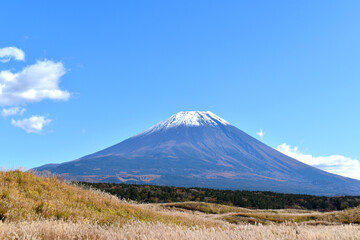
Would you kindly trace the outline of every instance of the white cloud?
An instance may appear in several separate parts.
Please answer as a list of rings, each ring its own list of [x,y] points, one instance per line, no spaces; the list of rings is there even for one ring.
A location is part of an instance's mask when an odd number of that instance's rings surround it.
[[[0,106],[8,106],[41,101],[45,99],[58,100],[67,100],[70,96],[70,92],[59,89],[60,78],[67,72],[61,62],[55,62],[48,60],[42,60],[44,61],[39,61],[35,64],[26,67],[21,71],[14,73],[8,70],[0,71]]]
[[[0,48],[0,62],[4,62],[3,63],[10,61],[11,58],[14,58],[15,60],[19,60],[23,61],[25,58],[25,54],[22,50],[15,47],[6,47],[4,48]]]
[[[11,107],[13,108],[3,109],[2,108],[1,115],[4,117],[18,115],[23,115],[26,110],[25,108],[17,107]]]
[[[12,119],[11,124],[15,126],[23,129],[28,133],[40,133],[42,130],[44,126],[48,125],[51,121],[50,119],[47,119],[43,116],[32,116],[32,117],[25,119],[19,120],[15,121],[17,120]]]
[[[315,157],[309,154],[304,154],[299,151],[297,147],[293,148],[285,143],[279,145],[276,149],[286,155],[287,155],[304,163],[315,167],[328,172],[360,180],[360,163],[358,160],[347,157],[341,155],[323,156]]]
[[[261,128],[260,131],[256,133],[260,138],[263,138],[265,134]]]
[[[63,90],[59,87],[60,79],[67,71],[61,62],[56,62],[44,59],[46,60],[37,61],[35,64],[26,66],[21,71],[5,70],[0,70],[0,106],[4,107],[8,105],[8,108],[4,108],[0,110],[0,114],[5,117],[19,115],[23,115],[26,109],[19,106],[35,102],[39,102],[47,99],[52,100],[68,100],[70,97],[70,92]],[[11,124],[24,130],[29,133],[40,133],[45,125],[46,126],[52,121],[42,116],[32,116],[32,117],[19,120],[12,119]],[[25,60],[25,54],[22,50],[15,47],[7,47],[3,48],[0,48],[0,62],[7,62],[13,59],[21,61]]]

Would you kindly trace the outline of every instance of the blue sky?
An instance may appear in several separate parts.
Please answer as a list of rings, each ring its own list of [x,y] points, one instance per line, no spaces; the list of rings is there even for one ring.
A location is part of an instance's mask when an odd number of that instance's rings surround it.
[[[347,164],[353,169],[360,168],[360,107],[360,2],[356,1],[129,1],[50,1],[14,1],[1,2],[0,44],[3,54],[0,70],[18,81],[17,85],[9,85],[9,79],[0,76],[0,84],[6,85],[4,90],[8,97],[0,96],[0,108],[4,116],[0,117],[1,148],[0,165],[10,168],[21,166],[29,168],[52,162],[69,161],[119,142],[180,111],[189,110],[209,110],[251,135],[260,139],[267,144],[289,154],[307,155],[310,163],[321,165],[341,164],[332,167],[333,171]],[[36,77],[51,74],[52,82],[44,91],[32,95],[33,84],[40,84]],[[10,51],[9,46],[25,52],[22,59],[18,52]],[[255,134],[261,130],[265,133],[262,138]]]

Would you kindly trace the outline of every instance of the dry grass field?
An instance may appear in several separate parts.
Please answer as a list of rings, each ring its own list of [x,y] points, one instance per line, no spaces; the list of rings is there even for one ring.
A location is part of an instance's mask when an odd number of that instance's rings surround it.
[[[278,210],[255,210],[209,203],[195,202],[185,202],[183,203],[172,203],[160,204],[156,206],[168,209],[175,209],[179,211],[195,212],[204,213],[206,216],[214,219],[223,220],[227,222],[236,224],[243,223],[241,224],[247,223],[254,224],[259,223],[263,224],[292,222],[300,224],[315,225],[328,225],[351,224],[360,224],[360,210],[359,208],[344,210],[346,211],[321,212],[306,210],[288,209]]]
[[[222,205],[194,202],[159,204],[140,204],[123,201],[104,193],[92,190],[87,190],[67,183],[55,177],[39,177],[32,174],[19,171],[1,171],[0,176],[0,239],[146,239],[308,239],[360,239],[360,209],[350,209],[345,211],[321,213],[313,211],[295,210],[253,210]]]
[[[351,240],[360,239],[360,230],[359,226],[350,225],[330,226],[300,226],[288,224],[274,225],[246,225],[230,226],[225,224],[221,227],[213,228],[208,228],[201,226],[186,227],[171,224],[140,222],[134,222],[119,226],[113,225],[109,226],[105,226],[92,223],[75,223],[60,221],[45,221],[41,221],[10,223],[0,223],[0,239],[100,239],[108,240],[123,239],[155,239],[159,240],[182,239],[210,240],[215,239],[223,240],[232,239],[259,239],[257,240],[294,239],[304,240],[311,239],[327,240],[336,239],[347,239]]]

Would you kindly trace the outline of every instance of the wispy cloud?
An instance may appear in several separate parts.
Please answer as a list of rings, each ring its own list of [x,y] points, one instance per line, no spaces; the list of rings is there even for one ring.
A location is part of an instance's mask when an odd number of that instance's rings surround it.
[[[298,147],[293,147],[293,148],[289,145],[285,143],[281,144],[276,149],[286,155],[287,155],[304,163],[315,167],[328,172],[360,180],[360,163],[358,160],[347,157],[340,155],[322,156],[316,157],[310,154],[305,154],[299,151]]]
[[[12,57],[13,58],[16,60],[23,61],[25,58],[25,54],[22,50],[15,47],[6,47],[4,48],[0,48],[0,62],[4,62],[3,63],[10,61]]]
[[[19,115],[23,115],[24,114],[26,110],[25,108],[17,107],[10,107],[12,108],[2,109],[1,114],[4,117]]]
[[[11,124],[15,126],[16,127],[22,128],[24,130],[28,133],[41,133],[43,129],[44,126],[48,125],[51,121],[51,120],[46,118],[43,116],[32,116],[32,117],[20,120],[15,121],[17,120],[12,119]]]
[[[261,128],[260,131],[256,133],[260,138],[263,138],[265,134]]]

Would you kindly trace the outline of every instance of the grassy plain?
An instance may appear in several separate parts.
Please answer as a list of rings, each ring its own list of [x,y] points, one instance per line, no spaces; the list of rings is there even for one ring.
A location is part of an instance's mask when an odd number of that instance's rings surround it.
[[[0,239],[306,239],[360,239],[360,208],[331,212],[321,212],[302,210],[257,210],[207,203],[192,202],[157,204],[141,204],[123,201],[106,193],[82,188],[65,182],[55,177],[39,177],[33,174],[20,171],[0,171]]]

